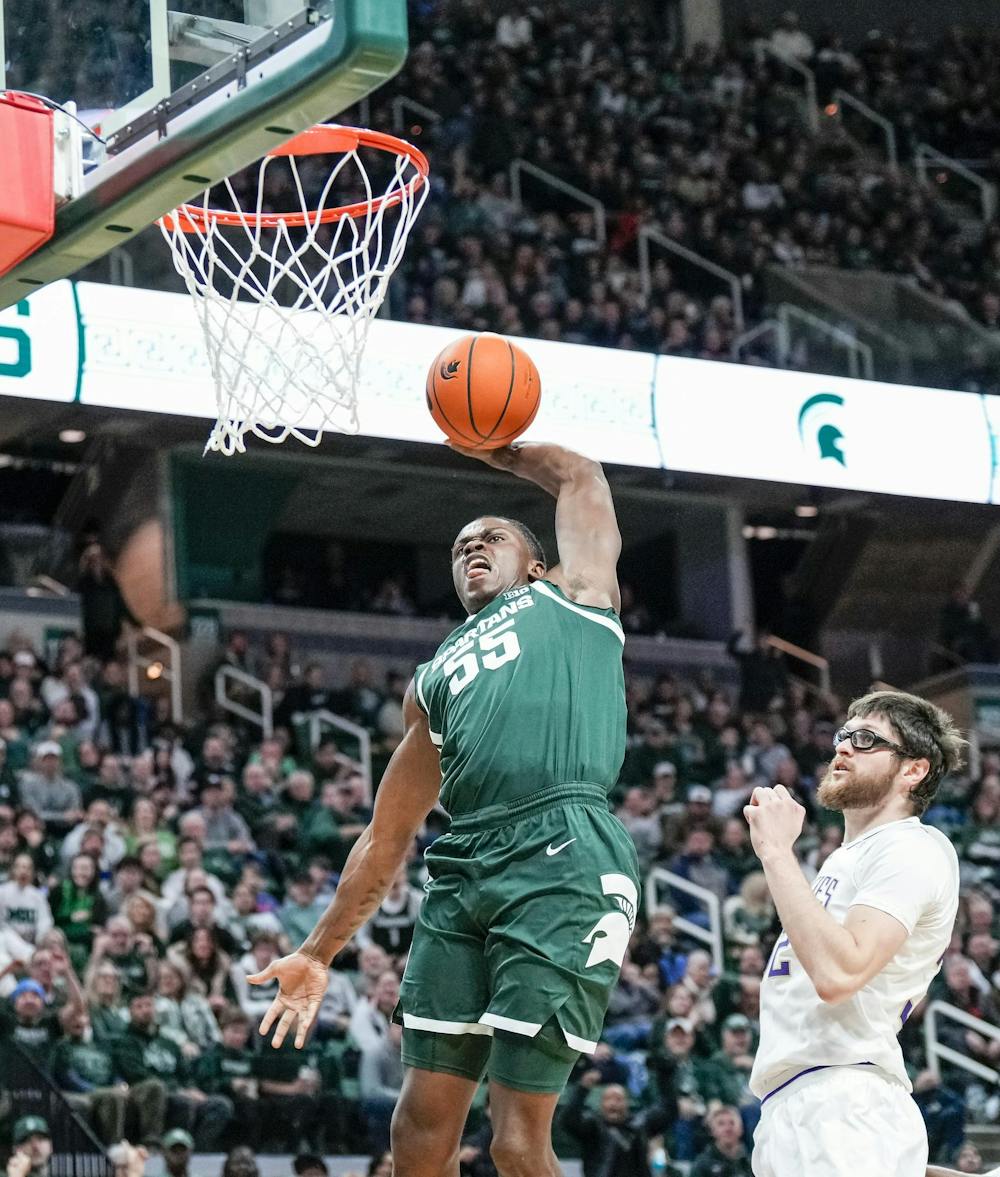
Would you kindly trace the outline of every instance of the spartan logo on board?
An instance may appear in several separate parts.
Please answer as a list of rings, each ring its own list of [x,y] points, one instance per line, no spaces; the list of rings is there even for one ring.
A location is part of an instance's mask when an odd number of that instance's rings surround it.
[[[439,370],[442,379],[447,381],[457,377],[460,364],[459,360],[454,360],[446,364],[442,363]]]
[[[820,460],[832,460],[846,468],[847,462],[843,447],[844,435],[835,420],[846,401],[839,394],[824,392],[808,398],[801,406],[798,416],[798,431],[802,445],[811,451],[814,443]]]

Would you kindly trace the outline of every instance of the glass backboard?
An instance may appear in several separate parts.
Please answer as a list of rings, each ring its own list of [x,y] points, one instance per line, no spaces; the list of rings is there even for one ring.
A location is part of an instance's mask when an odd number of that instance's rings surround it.
[[[68,275],[107,252],[197,192],[238,171],[311,124],[332,119],[392,77],[404,63],[407,47],[406,0],[245,0],[0,0],[0,88],[35,93],[72,108],[95,135],[83,132],[84,171],[80,193],[57,210],[54,239],[0,279],[0,308],[13,304],[40,285]]]

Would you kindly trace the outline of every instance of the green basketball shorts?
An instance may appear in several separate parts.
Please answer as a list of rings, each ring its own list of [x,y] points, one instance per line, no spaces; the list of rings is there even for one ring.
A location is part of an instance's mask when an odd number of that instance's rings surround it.
[[[430,877],[402,984],[398,1011],[404,1026],[403,1059],[406,1064],[479,1078],[485,1073],[512,1087],[533,1091],[560,1091],[578,1054],[593,1052],[634,926],[639,897],[638,861],[630,835],[609,809],[605,790],[595,784],[566,784],[454,820],[450,832],[435,841],[425,854]]]

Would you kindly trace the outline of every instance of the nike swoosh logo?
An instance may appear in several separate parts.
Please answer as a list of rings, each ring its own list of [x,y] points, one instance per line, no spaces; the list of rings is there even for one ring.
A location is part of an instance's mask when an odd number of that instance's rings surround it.
[[[558,854],[568,846],[577,840],[573,838],[554,848],[551,843],[547,846],[546,851],[547,856],[553,856]]]

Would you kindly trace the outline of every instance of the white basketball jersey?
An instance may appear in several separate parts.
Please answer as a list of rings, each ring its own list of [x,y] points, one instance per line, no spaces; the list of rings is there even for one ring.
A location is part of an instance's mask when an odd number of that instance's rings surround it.
[[[836,922],[843,924],[852,905],[864,905],[888,913],[906,927],[908,938],[887,966],[852,997],[838,1004],[823,1003],[785,935],[779,937],[765,971],[761,991],[760,1043],[750,1081],[752,1091],[762,1098],[804,1071],[828,1065],[873,1064],[910,1087],[897,1037],[903,1023],[925,994],[950,942],[958,904],[959,870],[956,852],[943,833],[913,817],[881,825],[837,849],[823,865],[811,889]]]

